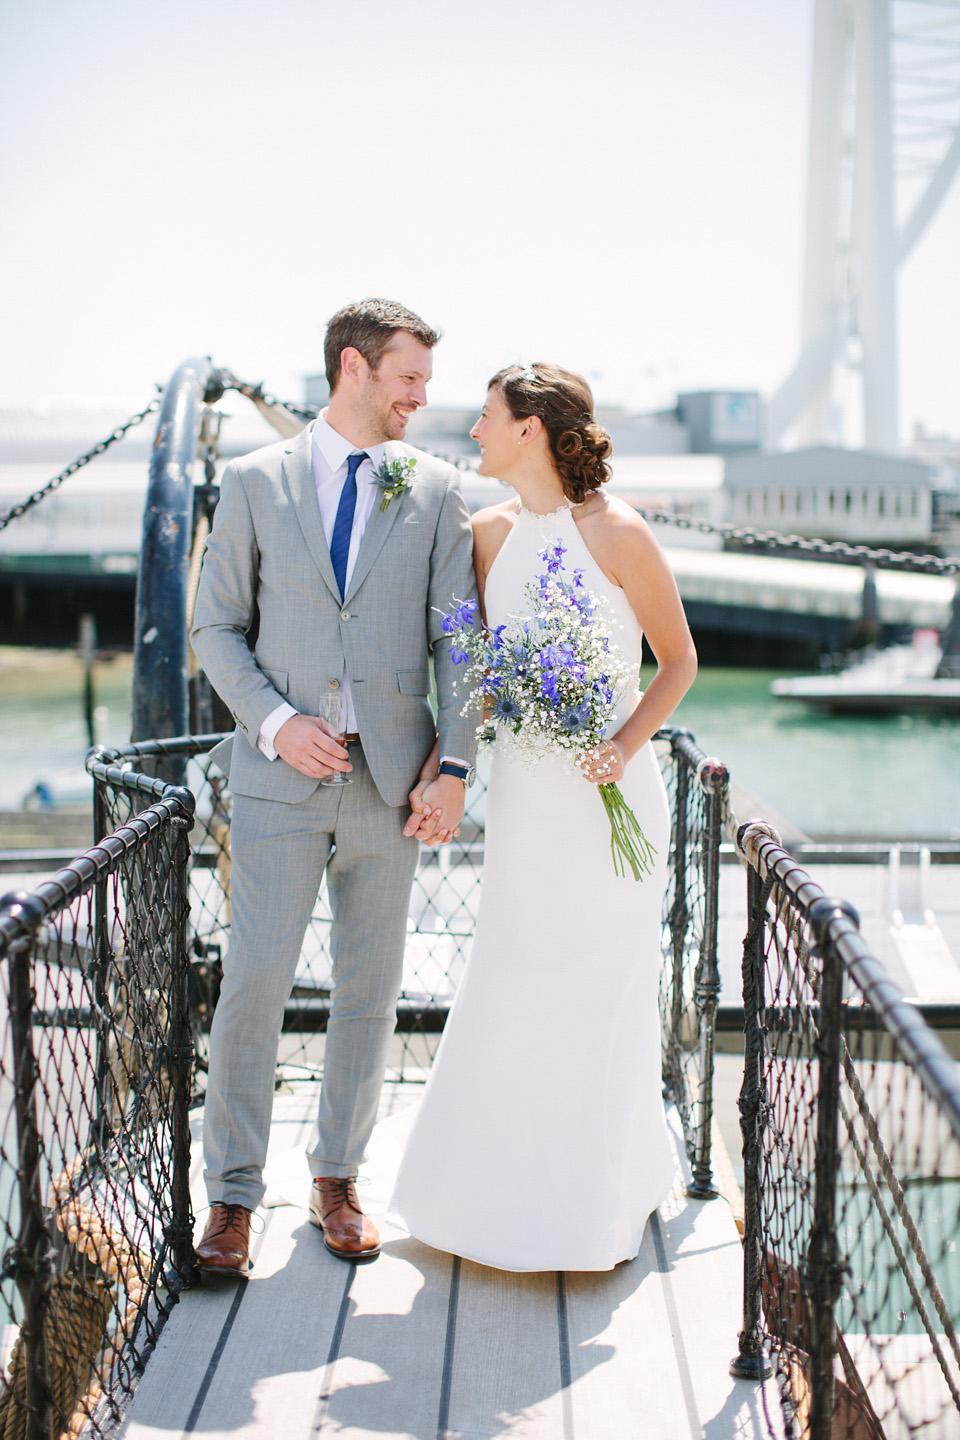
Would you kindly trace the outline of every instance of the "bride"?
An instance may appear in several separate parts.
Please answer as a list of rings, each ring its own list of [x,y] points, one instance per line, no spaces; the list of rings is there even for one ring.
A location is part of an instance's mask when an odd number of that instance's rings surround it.
[[[604,1270],[638,1254],[647,1217],[665,1198],[673,1183],[673,1163],[662,1103],[657,999],[661,917],[669,843],[669,809],[651,738],[670,715],[697,673],[695,652],[672,573],[647,524],[628,506],[600,489],[609,476],[610,437],[594,420],[591,390],[580,376],[550,364],[512,365],[494,376],[472,436],[482,449],[479,472],[508,482],[516,496],[473,516],[475,563],[482,613],[489,628],[530,610],[524,586],[545,568],[539,556],[547,545],[562,541],[567,569],[582,568],[584,586],[605,599],[613,640],[638,677],[643,634],[657,661],[657,672],[642,696],[636,684],[621,698],[603,746],[576,765],[552,753],[532,767],[512,748],[510,732],[498,734],[487,798],[484,878],[473,946],[401,1164],[391,1207],[413,1236],[439,1249],[506,1271]],[[652,873],[639,881],[614,874],[606,812],[594,785],[615,780],[657,853]],[[435,841],[449,838],[453,822],[431,811]],[[435,756],[424,768],[424,784],[436,770]]]

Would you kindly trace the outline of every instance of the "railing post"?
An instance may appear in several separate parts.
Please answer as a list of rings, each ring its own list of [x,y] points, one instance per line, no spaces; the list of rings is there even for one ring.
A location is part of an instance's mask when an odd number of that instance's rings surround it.
[[[718,761],[711,759],[701,763],[699,780],[704,792],[705,819],[701,852],[704,898],[703,930],[700,954],[695,974],[695,991],[700,1051],[700,1092],[691,1183],[686,1192],[690,1197],[703,1199],[715,1198],[719,1193],[713,1182],[712,1156],[713,1092],[716,1017],[720,988],[717,952],[719,869],[719,852],[729,772]]]
[[[675,878],[674,893],[669,913],[672,955],[671,1028],[673,1040],[676,1045],[682,1032],[684,983],[684,948],[690,913],[686,904],[687,887],[686,877],[687,859],[689,788],[689,768],[678,752],[674,737],[671,746],[676,773],[676,794],[674,824],[674,846]],[[682,1088],[683,1076],[674,1077]]]
[[[224,392],[219,375],[208,357],[194,357],[183,362],[173,374],[164,393],[149,472],[137,584],[134,646],[133,740],[183,735],[189,724],[188,678],[187,593],[194,508],[192,470],[196,455],[204,402],[216,399]],[[183,759],[158,760],[157,775],[172,783],[182,784],[185,771]]]
[[[744,1075],[738,1102],[741,1129],[744,1172],[744,1234],[743,1325],[739,1335],[739,1351],[729,1369],[736,1378],[764,1380],[772,1374],[772,1365],[764,1350],[761,1312],[763,1253],[760,1180],[761,1134],[765,1119],[764,1039],[761,1018],[764,1007],[764,940],[766,909],[773,883],[772,876],[763,881],[751,864],[747,871],[747,896],[748,926],[743,948],[742,967],[745,1042]],[[747,827],[742,826],[738,836],[738,846]]]
[[[104,1148],[110,1125],[108,1042],[105,1032],[105,1018],[109,1013],[108,981],[111,961],[110,932],[108,917],[108,880],[102,872],[94,882],[94,930],[95,962],[93,974],[93,990],[96,1044],[95,1077],[96,1109],[91,1128],[91,1142],[100,1151]],[[94,844],[98,844],[110,831],[103,784],[94,776],[93,814],[94,818]]]
[[[844,914],[858,923],[856,913],[849,906],[825,898],[813,902],[808,914],[821,959],[821,986],[816,1048],[818,1067],[817,1127],[815,1159],[814,1212],[803,1270],[808,1306],[811,1353],[811,1399],[809,1421],[810,1440],[830,1440],[834,1403],[835,1305],[839,1295],[842,1266],[836,1227],[836,1194],[839,1158],[837,1147],[842,1039],[843,964],[827,933],[831,918]]]
[[[189,882],[190,852],[189,834],[194,822],[195,797],[188,789],[167,790],[166,798],[179,800],[183,814],[173,820],[173,861],[169,892],[171,903],[171,946],[169,1024],[168,1048],[172,1086],[172,1174],[171,1223],[168,1235],[174,1272],[174,1285],[178,1288],[192,1281],[195,1268],[193,1244],[193,1216],[189,1189],[190,1147],[189,1111],[194,1053],[190,1026],[188,988],[189,956],[187,939],[190,914]]]
[[[32,963],[32,928],[44,918],[42,905],[27,894],[12,893],[0,899],[0,915],[19,921],[19,933],[8,942],[9,1002],[14,1083],[14,1107],[17,1127],[20,1224],[15,1250],[14,1275],[24,1310],[20,1332],[25,1365],[26,1440],[47,1440],[52,1399],[49,1385],[45,1327],[51,1280],[51,1246],[43,1215],[40,1175],[40,1143],[36,1109],[37,1066],[32,1043],[32,1021],[34,1002]]]

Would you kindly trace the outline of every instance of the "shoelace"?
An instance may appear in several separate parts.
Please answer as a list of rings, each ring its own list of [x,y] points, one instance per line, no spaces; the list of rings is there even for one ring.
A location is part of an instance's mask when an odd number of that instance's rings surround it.
[[[353,1177],[323,1177],[324,1184],[322,1189],[317,1185],[318,1192],[323,1198],[326,1208],[323,1212],[325,1217],[333,1209],[345,1204],[359,1213],[361,1213],[354,1187]]]
[[[221,1202],[218,1207],[220,1214],[214,1213],[214,1222],[210,1232],[211,1236],[224,1234],[228,1229],[234,1228],[243,1223],[240,1218],[242,1216],[249,1220],[248,1212],[245,1207],[239,1204],[229,1204]]]

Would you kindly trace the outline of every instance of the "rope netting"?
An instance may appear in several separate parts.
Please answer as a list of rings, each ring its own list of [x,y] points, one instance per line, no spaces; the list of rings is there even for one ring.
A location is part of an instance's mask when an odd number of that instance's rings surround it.
[[[850,907],[829,899],[776,842],[751,825],[741,843],[745,857],[767,883],[757,894],[744,966],[748,1051],[741,1111],[744,1117],[745,1169],[756,1167],[756,1191],[747,1186],[746,1244],[748,1272],[753,1255],[756,1315],[764,1348],[775,1366],[782,1414],[768,1417],[769,1432],[824,1437],[950,1437],[960,1426],[960,1071],[866,948]]]
[[[8,1353],[0,1405],[0,1435],[108,1434],[191,1268],[187,1113],[189,1057],[185,1050],[184,894],[188,812],[172,799],[152,807],[28,895],[0,901],[0,972],[4,989],[0,1081],[3,1098],[0,1138],[0,1294]]]

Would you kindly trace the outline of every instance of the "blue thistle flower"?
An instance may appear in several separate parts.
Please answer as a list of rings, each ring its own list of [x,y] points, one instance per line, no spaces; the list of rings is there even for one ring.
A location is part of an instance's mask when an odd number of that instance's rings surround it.
[[[561,713],[561,724],[565,732],[571,735],[576,735],[581,733],[589,726],[590,714],[589,706],[585,704],[581,706],[569,705]]]
[[[520,705],[510,696],[506,693],[499,696],[494,711],[494,717],[503,723],[512,724],[520,719],[522,712]]]

